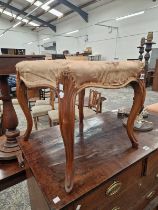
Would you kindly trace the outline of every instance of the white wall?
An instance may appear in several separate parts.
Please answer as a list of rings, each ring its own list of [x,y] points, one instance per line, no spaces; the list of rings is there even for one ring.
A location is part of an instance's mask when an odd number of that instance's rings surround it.
[[[10,31],[9,31],[4,35],[1,37],[0,38],[0,48],[11,48],[22,49],[26,49],[26,54],[31,54],[36,53],[34,54],[39,54],[38,39],[38,33],[36,32],[32,32],[29,28],[21,27],[16,27],[14,30]],[[10,27],[14,23],[11,23],[7,20],[0,17],[0,34],[6,29]],[[27,43],[32,41],[36,41],[32,43],[34,44],[28,45]]]
[[[157,36],[158,38],[158,7],[154,9],[147,11],[142,15],[136,16],[135,17],[120,21],[110,20],[108,19],[114,19],[118,17],[141,11],[150,7],[156,5],[156,3],[148,0],[117,0],[107,5],[103,5],[91,11],[88,11],[89,15],[89,22],[85,23],[79,16],[74,16],[70,19],[63,21],[57,25],[57,35],[61,34],[78,29],[80,30],[79,33],[73,34],[73,36],[77,36],[79,38],[71,38],[73,37],[66,38],[62,36],[56,37],[54,35],[50,30],[41,31],[40,36],[44,36],[41,34],[49,35],[53,40],[57,42],[57,52],[60,53],[64,50],[69,50],[71,54],[77,51],[83,52],[86,47],[92,47],[94,55],[96,53],[102,54],[103,57],[107,59],[114,59],[115,57],[119,57],[119,59],[137,58],[139,54],[136,47],[139,45],[141,37],[144,36],[146,37],[148,31],[154,31],[154,41],[158,43]],[[103,21],[103,20],[107,21],[101,24],[107,25],[114,26],[118,27],[118,36],[117,47],[116,44],[116,36],[117,32],[114,28],[110,34],[110,29],[94,25],[98,22]],[[85,42],[86,35],[88,35],[88,40],[89,41]],[[153,46],[157,47],[158,45]]]

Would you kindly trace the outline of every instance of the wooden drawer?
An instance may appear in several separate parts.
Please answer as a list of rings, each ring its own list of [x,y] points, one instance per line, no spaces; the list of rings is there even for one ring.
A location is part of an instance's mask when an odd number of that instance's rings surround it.
[[[74,209],[87,210],[91,209],[92,210],[107,210],[116,209],[118,208],[113,208],[121,205],[125,203],[125,200],[129,205],[129,202],[133,202],[133,200],[137,200],[139,195],[139,185],[138,185],[141,175],[142,166],[142,162],[140,161],[126,170],[110,179],[109,181],[103,184],[86,195],[77,200],[74,205]],[[121,208],[121,210],[127,210],[127,206],[125,204],[125,208]],[[129,196],[128,200],[127,196]]]
[[[149,174],[153,173],[153,171],[157,171],[158,174],[158,150],[157,150],[151,154],[150,155],[147,160],[147,175],[151,175]]]
[[[132,209],[135,210],[153,210],[157,205],[158,207],[158,185],[156,186],[149,190],[150,191],[143,196],[139,198],[138,204],[136,204],[136,206]],[[154,201],[156,197],[157,197],[156,201],[153,202],[153,199]]]

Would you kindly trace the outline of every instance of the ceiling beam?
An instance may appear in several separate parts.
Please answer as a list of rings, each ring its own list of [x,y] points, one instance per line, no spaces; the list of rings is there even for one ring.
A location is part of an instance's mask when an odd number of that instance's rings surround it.
[[[48,5],[50,6],[49,10],[46,11],[44,10],[37,14],[36,17],[39,17],[47,13],[48,12],[52,9],[61,4],[59,3],[55,3],[57,4],[52,4],[52,6]]]
[[[32,3],[30,3],[21,10],[22,11],[24,12],[25,11],[33,5],[37,0],[33,0],[35,1]],[[15,18],[13,18],[9,21],[11,22],[15,20]],[[20,13],[19,12],[16,16],[16,19],[19,15],[20,17]]]
[[[97,0],[91,0],[87,2],[83,4],[82,4],[79,6],[81,9],[93,4],[99,1]],[[73,13],[75,11],[71,10],[65,13],[64,14],[62,18],[63,18]],[[51,23],[55,21],[59,19],[57,18],[52,18],[54,19],[50,19],[50,20],[46,22]],[[37,29],[35,28],[31,29],[33,30]]]
[[[31,18],[31,19],[36,21],[42,24],[43,25],[47,26],[52,29],[52,30],[56,32],[56,26],[53,25],[35,16],[31,15],[27,16],[30,18]],[[0,5],[1,5],[7,8],[16,12],[25,16],[27,15],[27,13],[19,9],[8,4],[1,1],[0,0]]]
[[[88,6],[97,2],[99,0],[92,0],[79,6],[81,9]],[[71,10],[67,12],[63,15],[63,17],[62,18],[67,16],[73,13],[75,11]],[[58,18],[54,18],[48,21],[50,23],[54,21],[58,20]]]
[[[52,6],[50,6],[49,10],[46,11],[44,10],[41,12],[37,14],[36,13],[36,17],[39,17],[45,14],[51,10],[53,8],[61,4],[59,3],[57,3]],[[26,25],[26,23],[24,23],[20,26],[22,26]],[[32,21],[30,18],[29,22]],[[34,28],[33,29],[34,31]]]
[[[65,5],[66,6],[75,12],[77,12],[87,23],[88,21],[88,13],[84,12],[81,8],[73,4],[67,0],[57,0],[57,2],[58,2]]]

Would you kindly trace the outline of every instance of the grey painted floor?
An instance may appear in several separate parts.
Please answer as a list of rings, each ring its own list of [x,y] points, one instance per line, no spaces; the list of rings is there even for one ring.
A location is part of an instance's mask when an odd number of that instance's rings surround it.
[[[0,193],[0,210],[29,210],[31,209],[30,204],[28,192],[27,185],[26,181],[23,182],[18,184],[1,192]],[[103,104],[103,112],[125,107],[130,107],[132,103],[133,99],[133,90],[129,87],[127,88],[123,88],[118,90],[104,89],[99,89],[99,91],[103,94],[101,95],[107,98],[107,99]],[[158,102],[158,92],[154,92],[149,88],[148,87],[147,92],[145,104],[146,105]],[[19,128],[20,130],[24,130],[26,126],[26,122],[23,114],[19,106],[15,104],[15,108],[18,116],[19,122]],[[39,121],[38,125],[39,129],[41,129],[49,127],[48,121],[48,117],[44,117]],[[87,89],[86,94],[88,97],[89,89],[88,91]]]

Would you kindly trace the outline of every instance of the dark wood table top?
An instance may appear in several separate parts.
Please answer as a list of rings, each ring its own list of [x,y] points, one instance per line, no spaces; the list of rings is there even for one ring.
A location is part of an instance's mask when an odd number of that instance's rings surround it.
[[[154,130],[147,132],[137,132],[136,136],[139,142],[139,149],[133,149],[127,135],[126,130],[122,125],[122,121],[118,119],[116,114],[109,112],[108,113],[98,114],[91,118],[84,120],[84,136],[80,137],[78,130],[78,125],[76,122],[75,137],[75,184],[72,193],[68,194],[64,191],[65,161],[65,155],[63,142],[61,137],[60,130],[58,126],[53,127],[45,130],[32,133],[29,142],[18,140],[28,164],[48,203],[50,208],[59,209],[65,206],[96,187],[108,180],[115,175],[143,158],[158,148],[158,124],[158,117],[154,116],[155,115],[149,117],[154,123]],[[54,204],[52,200],[57,196],[60,198],[60,203]]]
[[[43,55],[0,55],[0,75],[4,75],[15,74],[16,72],[15,66],[18,62],[26,60],[44,60],[45,58],[45,56]]]

